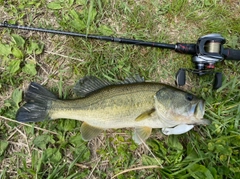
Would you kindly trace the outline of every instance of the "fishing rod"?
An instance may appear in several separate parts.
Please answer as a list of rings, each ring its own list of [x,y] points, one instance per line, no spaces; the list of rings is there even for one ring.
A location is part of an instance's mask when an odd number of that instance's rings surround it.
[[[192,61],[195,65],[195,69],[190,69],[180,68],[176,75],[176,81],[177,85],[182,86],[185,84],[186,78],[186,71],[191,72],[200,76],[207,74],[215,74],[215,77],[213,87],[214,89],[218,89],[222,84],[222,73],[218,72],[214,72],[215,63],[219,62],[223,60],[236,60],[240,61],[240,50],[237,50],[228,48],[224,48],[223,45],[227,41],[219,34],[210,34],[203,36],[198,39],[196,44],[190,43],[182,43],[170,44],[154,42],[139,40],[124,38],[120,38],[108,36],[104,36],[89,34],[84,34],[50,29],[38,28],[26,26],[22,26],[14,24],[10,24],[6,21],[2,22],[4,23],[0,23],[0,27],[5,28],[33,31],[47,33],[77,37],[89,39],[94,39],[107,41],[116,42],[124,44],[129,44],[142,46],[149,47],[155,47],[174,50],[179,53],[192,55]]]

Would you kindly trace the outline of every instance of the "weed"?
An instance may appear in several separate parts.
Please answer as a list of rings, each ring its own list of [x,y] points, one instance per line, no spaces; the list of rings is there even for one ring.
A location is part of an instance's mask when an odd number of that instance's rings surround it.
[[[239,130],[240,108],[240,97],[239,93],[240,85],[239,62],[233,61],[224,61],[217,64],[217,69],[225,74],[222,87],[216,91],[212,91],[212,76],[199,77],[188,74],[186,86],[181,88],[203,97],[207,101],[205,117],[211,120],[212,124],[208,126],[196,127],[186,134],[175,136],[163,136],[158,129],[153,130],[152,136],[146,141],[146,145],[137,146],[131,139],[131,129],[108,130],[95,139],[87,143],[83,141],[80,132],[81,122],[69,120],[44,121],[40,123],[30,124],[19,124],[14,119],[18,108],[22,103],[22,93],[31,80],[45,85],[61,98],[73,98],[72,89],[77,80],[86,75],[92,75],[110,80],[123,79],[134,74],[140,74],[148,80],[166,83],[174,86],[175,73],[181,67],[192,68],[191,57],[160,49],[118,44],[114,43],[17,30],[1,29],[0,36],[0,136],[0,178],[129,178],[239,178],[240,168],[240,134]],[[208,33],[221,33],[227,40],[225,47],[240,48],[240,34],[239,17],[240,5],[238,1],[229,1],[209,0],[199,1],[195,0],[189,1],[183,0],[163,1],[112,1],[104,0],[92,1],[76,0],[30,1],[24,0],[20,1],[10,0],[5,2],[1,1],[0,13],[2,21],[6,20],[10,23],[46,28],[79,32],[89,34],[96,34],[168,43],[184,42],[195,43],[197,38]]]

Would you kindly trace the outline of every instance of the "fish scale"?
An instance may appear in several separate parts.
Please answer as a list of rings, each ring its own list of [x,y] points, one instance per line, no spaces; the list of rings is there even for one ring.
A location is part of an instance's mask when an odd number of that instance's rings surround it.
[[[154,96],[159,89],[164,85],[160,84],[150,85],[143,83],[138,84],[114,85],[103,89],[94,94],[89,96],[85,98],[75,100],[63,101],[58,100],[52,102],[52,107],[49,111],[50,115],[48,116],[53,119],[62,118],[69,118],[87,122],[88,124],[98,126],[96,127],[112,128],[115,126],[115,128],[130,127],[135,127],[130,122],[134,123],[136,118],[143,113],[148,110],[154,107]],[[120,126],[114,125],[117,123],[122,123]]]

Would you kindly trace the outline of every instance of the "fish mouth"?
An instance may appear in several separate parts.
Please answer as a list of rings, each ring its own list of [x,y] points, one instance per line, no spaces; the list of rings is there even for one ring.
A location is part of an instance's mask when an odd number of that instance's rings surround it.
[[[195,103],[194,116],[200,121],[196,122],[199,124],[206,125],[212,124],[211,123],[208,119],[204,119],[203,117],[205,112],[205,102],[204,100],[200,100],[196,105]]]
[[[201,100],[197,103],[197,104],[195,108],[194,113],[196,116],[203,117],[205,112],[205,101]]]
[[[205,102],[202,100],[199,101],[199,102],[192,104],[190,110],[190,114],[194,116],[198,119],[203,117],[204,116],[205,108]]]

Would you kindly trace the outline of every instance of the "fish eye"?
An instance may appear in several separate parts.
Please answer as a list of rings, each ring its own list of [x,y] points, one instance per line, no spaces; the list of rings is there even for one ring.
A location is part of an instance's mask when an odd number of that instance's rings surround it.
[[[191,94],[186,94],[185,98],[189,101],[192,101],[193,99],[193,95]]]

